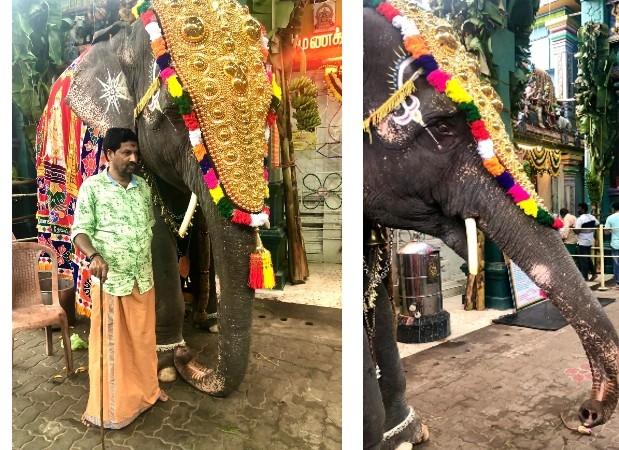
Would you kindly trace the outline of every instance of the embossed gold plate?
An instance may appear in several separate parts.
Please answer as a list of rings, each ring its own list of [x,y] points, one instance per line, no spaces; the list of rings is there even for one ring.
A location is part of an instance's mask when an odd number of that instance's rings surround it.
[[[263,177],[264,133],[265,122],[271,99],[270,85],[262,65],[263,61],[260,25],[236,0],[153,0],[152,5],[159,19],[177,74],[192,100],[208,150],[226,195],[237,207],[250,212],[260,212],[264,203],[265,182]]]

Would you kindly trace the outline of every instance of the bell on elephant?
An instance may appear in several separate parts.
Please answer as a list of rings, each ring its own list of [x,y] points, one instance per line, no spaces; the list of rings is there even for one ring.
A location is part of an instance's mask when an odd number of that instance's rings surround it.
[[[450,314],[443,309],[442,289],[440,263],[440,251],[425,242],[410,242],[397,251],[397,271],[399,275],[399,291],[401,302],[401,312],[398,319],[397,340],[404,343],[424,343],[443,339],[450,335]]]

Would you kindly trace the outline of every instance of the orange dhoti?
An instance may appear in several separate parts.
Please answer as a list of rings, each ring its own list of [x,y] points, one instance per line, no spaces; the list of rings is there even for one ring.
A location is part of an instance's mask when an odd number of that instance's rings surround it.
[[[126,296],[114,296],[104,292],[103,310],[103,420],[105,428],[117,429],[125,427],[135,420],[142,412],[149,408],[159,399],[161,392],[158,384],[155,327],[155,299],[154,288],[140,295],[137,285],[134,285],[132,293]],[[95,425],[100,426],[100,354],[101,350],[99,288],[98,284],[91,290],[93,301],[89,342],[89,369],[90,389],[87,407],[83,418]]]

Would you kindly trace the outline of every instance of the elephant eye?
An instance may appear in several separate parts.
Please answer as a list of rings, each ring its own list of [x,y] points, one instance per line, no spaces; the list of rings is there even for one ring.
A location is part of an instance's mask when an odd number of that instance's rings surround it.
[[[446,123],[440,123],[437,127],[438,132],[442,134],[450,134],[451,129],[450,128]]]

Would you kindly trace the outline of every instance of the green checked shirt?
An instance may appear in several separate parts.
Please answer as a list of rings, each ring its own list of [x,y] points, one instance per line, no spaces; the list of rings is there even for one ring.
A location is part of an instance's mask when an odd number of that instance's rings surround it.
[[[124,296],[131,294],[135,281],[141,294],[154,287],[151,250],[152,228],[155,223],[152,207],[150,188],[143,178],[133,175],[130,184],[125,189],[111,177],[106,170],[89,178],[82,185],[79,191],[72,230],[71,239],[82,233],[89,237],[94,247],[102,256],[108,264],[108,278],[104,285],[104,290],[113,296]]]

